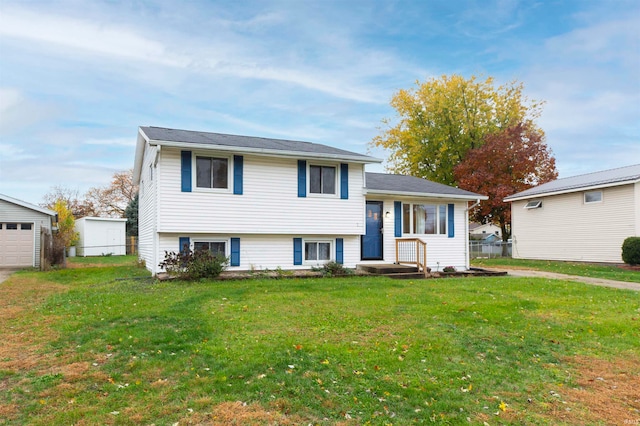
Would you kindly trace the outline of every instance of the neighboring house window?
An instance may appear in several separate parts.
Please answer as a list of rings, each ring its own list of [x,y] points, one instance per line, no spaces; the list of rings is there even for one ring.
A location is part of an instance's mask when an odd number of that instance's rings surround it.
[[[199,188],[203,188],[228,189],[228,158],[222,158],[208,157],[196,156],[196,186]]]
[[[529,202],[523,207],[526,209],[534,209],[541,208],[542,206],[542,201],[540,200],[534,200]]]
[[[585,204],[590,203],[595,203],[602,202],[603,195],[602,191],[593,191],[589,192],[585,192],[584,195],[584,202]]]
[[[403,233],[408,234],[419,234],[442,235],[447,234],[447,205],[417,204],[403,204]]]
[[[309,189],[310,193],[319,194],[336,194],[336,179],[337,175],[335,166],[323,166],[311,165],[309,168]]]
[[[194,241],[194,251],[206,250],[211,252],[212,254],[217,255],[226,256],[226,241]]]
[[[305,241],[305,251],[304,253],[305,257],[305,261],[312,262],[323,262],[330,261],[332,252],[331,247],[332,245],[330,241]]]

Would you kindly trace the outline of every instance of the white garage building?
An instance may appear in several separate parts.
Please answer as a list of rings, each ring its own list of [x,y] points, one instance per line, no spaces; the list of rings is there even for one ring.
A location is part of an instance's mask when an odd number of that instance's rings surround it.
[[[50,232],[52,228],[52,222],[56,216],[56,212],[4,195],[0,193],[0,267],[18,268],[23,267],[40,267],[40,237],[41,229],[45,229]]]
[[[83,256],[120,255],[126,255],[126,225],[127,219],[116,218],[84,217],[76,220],[75,225],[75,229],[79,235],[79,239],[77,245],[77,256]]]

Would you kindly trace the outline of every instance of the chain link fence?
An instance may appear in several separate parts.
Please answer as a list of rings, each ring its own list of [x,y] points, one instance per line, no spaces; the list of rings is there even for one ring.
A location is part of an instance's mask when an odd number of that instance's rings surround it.
[[[507,242],[499,241],[493,242],[473,241],[469,241],[469,248],[470,258],[474,259],[477,258],[487,258],[512,257],[512,242]]]

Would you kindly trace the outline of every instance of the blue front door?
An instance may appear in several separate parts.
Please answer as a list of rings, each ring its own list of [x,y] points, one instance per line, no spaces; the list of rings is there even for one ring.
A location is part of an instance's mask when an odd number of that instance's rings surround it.
[[[383,203],[375,201],[366,201],[366,227],[365,234],[362,238],[362,260],[383,260],[383,243],[382,228],[383,224],[382,217]]]

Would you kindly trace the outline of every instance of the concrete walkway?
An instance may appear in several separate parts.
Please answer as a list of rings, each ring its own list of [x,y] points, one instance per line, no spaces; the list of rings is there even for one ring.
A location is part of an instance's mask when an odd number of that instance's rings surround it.
[[[573,281],[594,285],[622,289],[629,290],[640,291],[640,283],[619,281],[598,278],[570,275],[543,271],[516,269],[506,269],[492,268],[492,270],[498,270],[507,272],[509,276],[520,277],[533,277],[553,279]]]
[[[17,271],[15,269],[1,268],[0,269],[0,283],[1,283],[7,279],[9,278],[9,276],[15,272]]]

